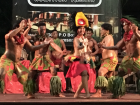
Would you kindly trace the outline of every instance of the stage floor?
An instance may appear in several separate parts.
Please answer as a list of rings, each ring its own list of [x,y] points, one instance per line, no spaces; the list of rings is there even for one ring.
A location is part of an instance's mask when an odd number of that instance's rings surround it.
[[[129,93],[128,93],[120,99],[110,99],[106,98],[108,97],[112,94],[108,93],[102,95],[104,96],[102,98],[98,98],[84,99],[74,99],[73,96],[75,94],[64,93],[66,94],[63,94],[67,96],[63,98],[57,97],[53,97],[49,94],[42,94],[38,93],[36,94],[37,98],[38,99],[28,99],[24,96],[22,95],[24,94],[0,94],[0,102],[41,102],[56,103],[65,103],[74,102],[72,103],[78,102],[82,103],[83,102],[140,102],[140,96],[139,94]],[[85,94],[81,94],[82,97]]]

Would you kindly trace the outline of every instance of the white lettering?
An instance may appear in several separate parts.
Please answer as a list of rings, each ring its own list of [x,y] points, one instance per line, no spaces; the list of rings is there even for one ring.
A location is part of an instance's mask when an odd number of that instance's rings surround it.
[[[66,33],[63,33],[63,37],[66,37],[67,36]]]
[[[96,5],[95,2],[94,4],[95,0],[71,0],[71,3],[84,3],[82,4],[77,4],[79,5],[75,4],[67,4],[65,3],[69,1],[67,0],[28,0],[28,2],[31,6],[36,7],[97,7],[101,5],[102,1],[103,0],[99,0],[99,1]],[[47,3],[45,4],[35,4],[30,1],[39,2],[45,2]],[[51,4],[46,2],[55,2],[56,2],[56,4]],[[57,2],[61,2],[63,4],[57,4],[58,3]],[[89,4],[86,4],[87,3]]]
[[[59,37],[61,37],[62,33],[59,33]]]

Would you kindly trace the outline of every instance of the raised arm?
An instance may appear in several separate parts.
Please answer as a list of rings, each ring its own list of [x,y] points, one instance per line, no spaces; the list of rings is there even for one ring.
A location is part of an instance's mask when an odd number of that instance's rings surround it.
[[[9,33],[9,37],[11,38],[15,36],[23,29],[24,29],[24,24],[25,26],[24,20],[22,20],[19,26],[20,27],[13,30]]]
[[[98,54],[99,50],[97,43],[93,38],[94,49],[95,47],[95,52],[90,54],[92,55],[90,56],[93,56],[97,54]]]
[[[138,27],[137,26],[133,26],[132,30],[133,29],[134,34],[139,41],[140,41],[140,31],[138,31]]]
[[[29,18],[28,21],[28,28],[25,30],[23,35],[29,40],[34,39],[33,37],[28,35],[29,30],[30,31],[32,24]]]

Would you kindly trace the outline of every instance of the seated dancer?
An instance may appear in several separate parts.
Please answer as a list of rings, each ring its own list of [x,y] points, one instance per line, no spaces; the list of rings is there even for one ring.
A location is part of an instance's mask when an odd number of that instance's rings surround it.
[[[34,90],[33,89],[33,82],[31,76],[32,75],[27,68],[23,66],[20,62],[21,53],[24,46],[25,45],[27,45],[30,49],[30,50],[34,51],[44,47],[49,46],[50,41],[46,41],[42,44],[37,46],[32,46],[31,44],[25,36],[24,38],[24,34],[23,34],[25,26],[25,20],[21,19],[17,21],[15,29],[14,29],[7,34],[5,36],[6,51],[5,52],[2,56],[0,60],[0,76],[1,74],[0,80],[2,92],[4,89],[4,81],[6,74],[10,80],[14,72],[17,74],[18,79],[21,84],[23,84],[24,88],[24,92],[27,93],[27,98],[36,98],[33,95]]]
[[[88,76],[90,72],[90,66],[93,66],[89,64],[91,63],[89,62],[93,62],[90,58],[87,52],[88,41],[87,38],[84,37],[85,31],[87,26],[88,28],[89,26],[88,20],[82,12],[76,12],[71,15],[70,22],[71,26],[70,26],[73,31],[76,32],[76,37],[75,37],[73,42],[74,50],[74,54],[72,55],[67,55],[65,58],[65,62],[66,60],[68,65],[69,64],[70,66],[68,71],[66,77],[75,77],[79,75],[83,76],[82,77],[82,80],[74,96],[74,98],[79,98],[80,96],[79,97],[80,92],[84,89],[86,93],[86,98],[90,98],[90,94],[88,88]]]
[[[139,43],[140,39],[140,34],[136,25],[137,24],[135,18],[134,21],[131,17],[127,17],[127,19],[123,18],[121,20],[122,25],[123,23],[123,28],[125,32],[123,36],[123,39],[116,44],[115,46],[111,46],[109,47],[105,45],[104,44],[103,42],[102,47],[103,48],[109,50],[118,50],[123,48],[124,46],[126,51],[126,55],[123,59],[119,67],[118,72],[118,77],[116,77],[113,83],[113,89],[112,94],[113,92],[113,98],[119,98],[125,94],[125,78],[124,80],[123,76],[132,72],[137,72],[138,74],[138,78],[140,78],[139,69],[140,71],[140,41]],[[139,83],[138,85],[140,85]]]
[[[111,92],[113,87],[111,86],[113,85],[112,83],[113,79],[114,79],[112,75],[113,71],[115,71],[116,65],[117,67],[118,59],[115,51],[111,50],[101,49],[102,57],[102,61],[101,66],[98,72],[98,76],[95,83],[95,87],[97,90],[97,92],[93,95],[90,97],[101,97],[102,95],[101,90],[104,88],[109,88],[110,90]],[[112,34],[111,36],[112,32],[112,26],[109,24],[105,24],[107,23],[101,25],[101,35],[103,38],[102,42],[100,43],[104,43],[106,46],[110,47],[108,46],[113,46],[114,44],[114,40]],[[107,82],[107,79],[105,77],[106,74],[108,74],[108,78],[109,78]]]
[[[50,70],[51,73],[53,77],[51,78],[50,83],[50,91],[51,95],[57,96],[64,97],[61,93],[60,95],[61,89],[61,81],[59,77],[57,75],[56,69],[54,68],[54,64],[50,58],[48,53],[49,47],[50,46],[47,46],[43,48],[35,51],[35,57],[32,62],[30,66],[29,70],[33,70],[31,71],[34,72],[34,77],[36,73],[36,71],[41,71]],[[38,33],[40,33],[36,36],[35,40],[36,38],[36,41],[34,43],[35,46],[39,45],[43,43],[47,40],[51,40],[50,43],[50,44],[55,50],[59,52],[59,54],[60,54],[58,58],[63,56],[63,53],[60,47],[54,43],[54,42],[46,33],[46,24],[42,22],[39,22],[38,27]]]
[[[56,68],[58,68],[62,70],[64,69],[63,64],[62,66],[63,58],[64,57],[59,57],[62,55],[60,53],[50,46],[49,51],[50,49],[51,55],[51,59],[53,62]],[[52,38],[55,44],[57,44],[65,53],[67,50],[65,44],[63,40],[58,38],[58,33],[56,29],[54,29],[52,33]]]

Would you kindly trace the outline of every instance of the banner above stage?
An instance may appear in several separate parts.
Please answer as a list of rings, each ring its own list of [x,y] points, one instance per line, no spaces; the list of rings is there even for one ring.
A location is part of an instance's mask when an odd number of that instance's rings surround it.
[[[75,34],[70,28],[69,23],[69,19],[71,15],[74,11],[78,12],[81,11],[85,14],[88,19],[90,28],[94,29],[93,30],[93,36],[98,38],[95,39],[99,39],[100,35],[100,30],[101,24],[105,23],[109,23],[112,24],[113,28],[113,35],[116,37],[115,40],[116,43],[118,39],[119,41],[119,31],[120,33],[119,27],[120,13],[121,15],[120,6],[120,0],[13,0],[13,14],[12,12],[13,18],[13,23],[17,20],[22,17],[26,19],[30,18],[32,25],[31,29],[29,32],[29,34],[37,34],[38,30],[37,24],[41,21],[45,22],[46,26],[46,31],[49,36],[50,36],[54,29],[56,29],[58,33],[58,37],[61,39],[63,39],[67,47],[68,46],[73,46],[73,40],[75,36]]]
[[[102,1],[103,0],[27,0],[29,4],[30,5],[34,7],[99,7],[101,5]]]

